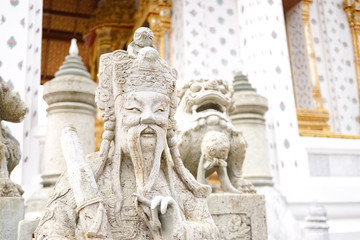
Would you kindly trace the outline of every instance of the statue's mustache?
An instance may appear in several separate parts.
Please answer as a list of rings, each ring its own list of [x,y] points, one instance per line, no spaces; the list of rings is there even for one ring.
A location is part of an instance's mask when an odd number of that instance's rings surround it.
[[[143,194],[149,193],[154,183],[158,176],[160,168],[161,160],[161,156],[163,151],[166,144],[166,130],[155,124],[141,124],[136,126],[130,127],[128,130],[128,145],[132,162],[133,162],[136,180],[137,192]],[[141,136],[148,135],[154,135],[156,138],[154,161],[152,163],[152,167],[145,174],[144,161],[141,149],[140,140]],[[144,181],[146,177],[146,181]]]
[[[149,125],[139,134],[155,134],[158,132],[154,128],[153,126]]]

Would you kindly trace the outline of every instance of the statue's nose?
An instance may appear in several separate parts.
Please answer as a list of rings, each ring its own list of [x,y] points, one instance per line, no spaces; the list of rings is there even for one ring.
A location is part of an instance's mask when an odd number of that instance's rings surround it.
[[[154,115],[151,111],[145,111],[141,116],[140,123],[143,124],[155,124],[155,120]]]

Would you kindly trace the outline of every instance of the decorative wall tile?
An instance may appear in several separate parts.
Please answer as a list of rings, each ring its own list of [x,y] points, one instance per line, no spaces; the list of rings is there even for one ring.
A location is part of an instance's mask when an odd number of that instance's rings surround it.
[[[6,19],[4,15],[1,15],[0,25],[5,23]]]
[[[19,4],[19,0],[10,0],[10,4],[14,7],[15,7]]]
[[[238,68],[239,58],[237,49],[239,45],[238,34],[238,28],[234,27],[233,23],[237,22],[236,0],[224,1],[217,1],[213,0],[209,1],[179,1],[173,1],[173,6],[174,14],[172,20],[172,41],[173,65],[179,72],[178,78],[179,82],[189,81],[194,78],[220,78],[230,82]],[[184,18],[186,20],[184,25]]]
[[[15,47],[17,43],[14,37],[12,36],[8,39],[7,44],[10,49],[11,49]]]

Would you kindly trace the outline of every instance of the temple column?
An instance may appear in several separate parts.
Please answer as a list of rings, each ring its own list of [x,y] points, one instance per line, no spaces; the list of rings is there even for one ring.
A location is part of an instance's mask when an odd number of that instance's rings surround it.
[[[275,187],[264,187],[258,188],[258,192],[266,195],[266,207],[269,239],[282,239],[301,238],[301,231],[285,200],[289,201],[288,195],[298,190],[297,186],[305,183],[298,180],[303,176],[303,172],[307,170],[306,154],[300,143],[292,82],[292,77],[283,9],[282,0],[264,1],[238,0],[240,36],[240,49],[241,59],[240,70],[248,77],[249,81],[259,94],[267,98],[269,108],[265,115],[266,123],[266,133],[268,141],[268,158],[270,167],[274,180]],[[278,218],[279,214],[283,217]],[[256,149],[261,152],[260,148]]]
[[[240,33],[241,70],[248,78],[253,87],[263,96],[267,98],[269,109],[265,116],[267,129],[269,160],[275,183],[281,182],[280,188],[292,188],[292,182],[296,181],[296,175],[301,174],[300,166],[305,153],[304,153],[299,144],[299,138],[296,115],[296,109],[292,84],[292,79],[289,54],[287,44],[287,38],[282,3],[280,0],[254,2],[250,0],[238,1]]]

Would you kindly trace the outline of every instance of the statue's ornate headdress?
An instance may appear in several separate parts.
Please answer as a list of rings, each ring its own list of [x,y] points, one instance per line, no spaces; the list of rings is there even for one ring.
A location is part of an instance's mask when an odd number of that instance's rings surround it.
[[[100,109],[105,109],[111,94],[115,100],[120,95],[128,92],[149,91],[158,92],[168,96],[171,98],[175,91],[176,71],[167,65],[165,61],[160,58],[157,50],[152,47],[151,41],[144,41],[153,38],[151,30],[147,28],[139,28],[135,33],[134,40],[129,46],[128,51],[119,50],[111,53],[101,55],[100,60],[100,67],[98,76],[99,80],[99,86],[96,95],[96,101]]]
[[[153,47],[145,47],[140,50],[136,59],[128,55],[122,56],[123,52],[114,53],[119,56],[113,57],[113,77],[114,75],[113,84],[113,90],[114,98],[124,93],[142,91],[149,91],[158,92],[171,97],[175,90],[176,72],[173,68],[169,67],[159,56],[158,52]]]

